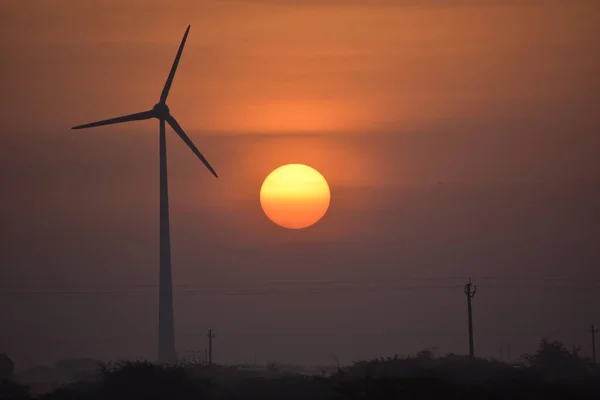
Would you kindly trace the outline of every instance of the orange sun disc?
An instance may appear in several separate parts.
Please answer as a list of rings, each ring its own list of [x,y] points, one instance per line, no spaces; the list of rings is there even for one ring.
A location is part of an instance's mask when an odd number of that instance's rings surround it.
[[[289,164],[279,167],[270,173],[263,182],[260,192],[260,200],[263,211],[272,222],[288,229],[299,229],[306,228],[318,222],[326,213],[330,204],[330,190],[327,181],[317,170],[302,164]]]

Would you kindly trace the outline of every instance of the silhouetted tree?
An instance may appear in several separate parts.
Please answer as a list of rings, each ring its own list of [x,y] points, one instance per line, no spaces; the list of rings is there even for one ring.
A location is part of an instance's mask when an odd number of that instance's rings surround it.
[[[152,400],[156,399],[191,400],[211,399],[216,400],[278,399],[295,400],[374,400],[383,399],[423,400],[452,398],[529,400],[586,399],[598,398],[600,391],[600,379],[595,378],[586,358],[580,356],[577,348],[569,350],[560,342],[543,339],[535,353],[524,355],[522,364],[517,367],[498,361],[451,354],[436,358],[432,350],[424,350],[413,356],[392,356],[357,362],[329,377],[299,375],[297,366],[271,362],[268,370],[256,371],[234,366],[192,364],[158,365],[147,362],[125,362],[103,366],[98,380],[72,383],[57,389],[37,400]],[[27,398],[14,396],[10,399],[21,400]],[[13,390],[5,393],[26,393]],[[0,392],[0,399],[6,398]]]
[[[579,348],[573,348],[570,352],[562,342],[558,341],[550,341],[546,338],[542,338],[538,350],[532,354],[524,354],[521,358],[532,371],[543,375],[546,379],[553,380],[561,380],[584,379],[589,377],[593,372],[590,366],[590,360],[579,355]]]
[[[123,399],[129,400],[134,399],[190,399],[199,400],[208,398],[209,383],[206,379],[190,377],[189,370],[182,366],[174,366],[158,365],[147,362],[126,362],[104,367],[101,389],[101,398],[118,400]]]
[[[417,359],[426,360],[432,360],[434,357],[436,349],[434,348],[428,348],[422,350],[417,353],[416,357]]]
[[[27,386],[19,384],[8,379],[0,379],[0,399],[5,400],[29,400],[30,398],[29,388]]]
[[[57,374],[64,377],[69,380],[75,379],[83,381],[97,380],[102,369],[102,363],[94,359],[82,358],[80,359],[75,359],[61,360],[57,362],[54,368]]]
[[[269,361],[268,363],[267,361],[267,371],[271,374],[276,374],[280,372],[281,371],[281,367],[279,366],[277,362],[273,361]]]
[[[12,377],[14,373],[15,365],[14,363],[7,354],[0,354],[0,379],[5,378],[12,378]]]

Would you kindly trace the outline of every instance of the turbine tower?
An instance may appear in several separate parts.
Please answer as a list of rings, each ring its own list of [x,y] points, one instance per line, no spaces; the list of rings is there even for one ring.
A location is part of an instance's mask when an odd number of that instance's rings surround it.
[[[81,129],[126,122],[144,120],[154,118],[159,120],[160,195],[160,262],[159,285],[159,310],[158,361],[165,363],[174,363],[177,358],[175,346],[171,267],[169,215],[167,173],[166,133],[165,131],[167,122],[170,126],[212,173],[217,178],[217,174],[186,134],[177,121],[171,114],[166,102],[182,53],[190,29],[188,25],[183,37],[158,103],[150,110],[73,127],[72,129]]]

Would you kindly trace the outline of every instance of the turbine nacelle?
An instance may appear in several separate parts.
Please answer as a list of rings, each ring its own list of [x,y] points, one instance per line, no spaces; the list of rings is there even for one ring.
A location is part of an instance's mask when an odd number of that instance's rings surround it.
[[[166,120],[171,116],[169,108],[165,103],[161,102],[160,102],[153,106],[152,112],[154,113],[154,117],[159,119],[162,120]]]

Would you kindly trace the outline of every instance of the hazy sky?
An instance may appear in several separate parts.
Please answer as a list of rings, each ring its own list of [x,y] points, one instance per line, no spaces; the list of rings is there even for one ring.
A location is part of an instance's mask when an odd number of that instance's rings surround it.
[[[169,99],[170,109],[221,176],[216,181],[174,134],[168,136],[173,266],[178,351],[204,348],[207,328],[216,331],[215,358],[223,362],[275,359],[308,363],[346,361],[356,358],[414,352],[426,346],[462,353],[467,352],[464,282],[471,275],[480,286],[474,304],[477,353],[497,357],[500,345],[513,345],[513,355],[530,349],[543,334],[590,348],[585,330],[594,319],[600,324],[598,288],[600,217],[600,113],[600,7],[595,0],[546,1],[314,0],[129,1],[85,0],[4,0],[0,6],[1,96],[0,169],[1,186],[0,352],[9,352],[21,368],[66,357],[153,357],[156,350],[158,250],[158,122],[150,121],[72,132],[71,126],[151,108],[156,103],[186,25],[193,25]],[[318,225],[303,231],[287,231],[270,223],[260,209],[258,190],[267,173],[285,163],[305,163],[319,170],[331,183],[331,210]],[[44,296],[23,296],[31,292],[52,292]],[[579,290],[555,288],[569,283]]]

